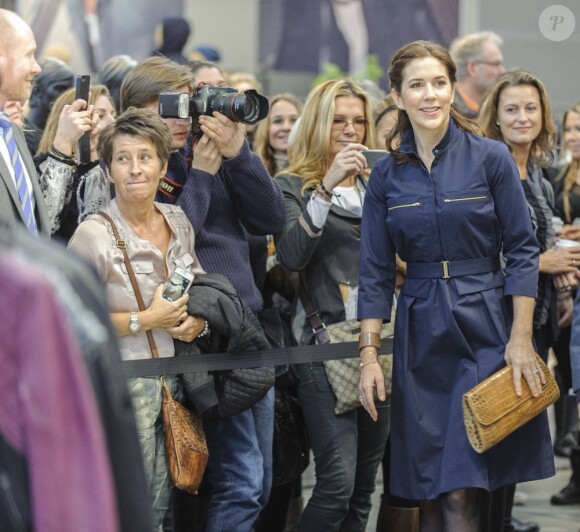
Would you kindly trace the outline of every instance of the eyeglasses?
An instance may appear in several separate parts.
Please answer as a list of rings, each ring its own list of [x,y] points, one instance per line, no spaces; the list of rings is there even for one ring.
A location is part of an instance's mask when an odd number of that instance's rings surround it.
[[[356,118],[351,121],[343,117],[334,117],[332,123],[334,127],[341,129],[345,129],[349,124],[353,126],[354,129],[365,129],[369,121],[364,118]]]
[[[484,64],[491,67],[498,68],[502,67],[504,64],[504,62],[499,60],[497,61],[474,60],[475,64],[479,63]]]

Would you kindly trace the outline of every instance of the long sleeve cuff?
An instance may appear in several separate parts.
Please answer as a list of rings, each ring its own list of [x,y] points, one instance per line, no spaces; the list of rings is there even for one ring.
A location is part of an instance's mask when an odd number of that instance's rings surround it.
[[[322,230],[326,222],[327,217],[331,207],[331,203],[326,201],[321,198],[315,193],[313,193],[309,202],[308,203],[306,208],[308,213],[309,214],[313,224],[318,230]]]

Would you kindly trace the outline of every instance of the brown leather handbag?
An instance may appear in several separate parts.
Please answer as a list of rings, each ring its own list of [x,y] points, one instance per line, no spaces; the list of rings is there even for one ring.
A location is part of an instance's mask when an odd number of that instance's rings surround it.
[[[194,495],[196,495],[203,478],[208,459],[208,450],[201,420],[198,416],[174,399],[167,385],[163,380],[163,393],[162,412],[165,440],[167,462],[171,478],[176,487]]]
[[[539,356],[536,363],[544,375],[546,382],[543,386],[542,393],[537,397],[533,397],[527,382],[522,379],[522,394],[519,398],[514,391],[512,366],[509,365],[495,373],[474,387],[463,396],[463,416],[469,442],[477,453],[483,453],[502,440],[517,429],[542,412],[556,401],[560,395],[559,388],[551,372]]]
[[[205,435],[200,417],[185,407],[173,398],[163,376],[161,378],[163,398],[162,405],[162,413],[167,461],[170,478],[176,487],[196,496],[204,474],[209,456]],[[99,212],[109,223],[116,239],[116,245],[122,251],[126,267],[140,310],[145,310],[144,301],[126,250],[126,243],[121,239],[116,226],[110,216],[103,212]],[[158,350],[151,330],[147,330],[146,335],[153,357],[158,359]]]

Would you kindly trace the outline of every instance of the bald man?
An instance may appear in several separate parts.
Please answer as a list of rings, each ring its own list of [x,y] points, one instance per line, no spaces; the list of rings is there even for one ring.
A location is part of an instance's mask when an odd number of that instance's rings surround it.
[[[6,115],[3,112],[0,116],[0,217],[26,225],[33,236],[42,233],[51,234],[47,211],[32,158],[20,129],[15,126],[11,127]],[[6,103],[10,101],[24,101],[29,98],[35,77],[41,70],[35,58],[36,42],[31,29],[16,13],[0,8],[0,109],[4,109]]]

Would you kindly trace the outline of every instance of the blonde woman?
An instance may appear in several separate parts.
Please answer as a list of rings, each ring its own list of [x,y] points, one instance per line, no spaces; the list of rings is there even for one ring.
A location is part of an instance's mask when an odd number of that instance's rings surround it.
[[[99,164],[97,145],[100,131],[115,120],[116,112],[108,90],[104,85],[93,85],[91,89],[91,105],[84,111],[85,101],[75,99],[75,88],[65,91],[54,103],[46,124],[35,159],[39,171],[41,187],[48,207],[52,233],[68,241],[78,225],[87,215],[98,211],[110,201],[109,185],[103,170]],[[76,143],[82,134],[91,130],[91,162],[77,164],[75,154]]]
[[[323,322],[328,325],[356,317],[355,313],[359,273],[360,229],[362,206],[366,192],[366,161],[361,151],[376,147],[371,98],[354,80],[326,81],[314,88],[308,97],[290,149],[290,166],[276,178],[284,194],[287,219],[284,229],[277,239],[278,260],[287,270],[300,272],[303,288],[318,311]],[[316,484],[298,527],[299,532],[312,531],[364,530],[368,519],[377,468],[383,455],[389,424],[389,402],[380,400],[378,419],[375,423],[360,407],[338,416],[334,414],[335,398],[321,361],[298,365],[299,383],[298,391],[315,459]],[[292,320],[298,325],[294,335],[300,344],[309,344],[314,342],[312,328],[298,304]]]
[[[290,132],[302,112],[302,102],[289,92],[276,95],[269,99],[270,107],[268,117],[259,123],[256,129],[254,143],[254,150],[260,157],[272,177],[288,166],[288,152]]]

